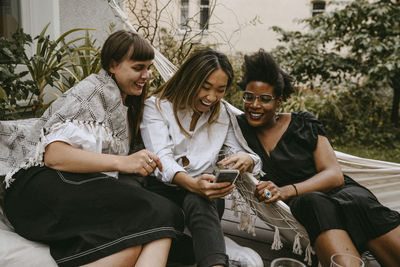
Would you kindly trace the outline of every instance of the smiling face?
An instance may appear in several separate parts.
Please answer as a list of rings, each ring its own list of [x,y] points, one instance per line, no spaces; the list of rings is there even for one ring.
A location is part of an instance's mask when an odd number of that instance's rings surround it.
[[[125,57],[122,61],[118,63],[114,61],[111,62],[109,72],[114,74],[115,80],[121,92],[122,98],[125,99],[127,95],[141,95],[144,87],[146,83],[151,77],[151,72],[150,67],[152,63],[152,60],[142,61],[136,61],[129,58]]]
[[[228,82],[228,77],[226,73],[221,69],[217,69],[211,73],[203,84],[201,88],[197,94],[195,100],[195,109],[200,112],[204,112],[209,111],[211,107],[217,103],[225,94]]]
[[[280,104],[280,99],[273,99],[267,103],[260,101],[259,96],[263,94],[268,94],[274,96],[274,88],[267,83],[258,81],[252,81],[247,84],[246,89],[247,92],[253,93],[256,97],[252,103],[244,102],[244,110],[246,118],[249,124],[254,127],[261,127],[271,125],[275,122],[275,113]]]

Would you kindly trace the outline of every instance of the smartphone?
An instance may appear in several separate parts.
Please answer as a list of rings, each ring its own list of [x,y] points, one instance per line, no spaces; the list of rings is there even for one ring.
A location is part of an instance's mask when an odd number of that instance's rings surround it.
[[[216,175],[216,181],[217,183],[224,182],[230,182],[231,184],[235,183],[236,180],[240,173],[239,170],[228,170],[222,169],[224,170],[219,170],[219,171]]]

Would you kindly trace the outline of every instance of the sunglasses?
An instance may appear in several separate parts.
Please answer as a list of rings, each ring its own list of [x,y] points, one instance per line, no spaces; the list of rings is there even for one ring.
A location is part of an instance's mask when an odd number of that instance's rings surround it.
[[[245,103],[253,103],[258,97],[258,99],[261,103],[262,104],[267,104],[274,99],[275,99],[273,95],[269,94],[262,94],[258,96],[251,92],[245,91],[243,95],[243,99]]]

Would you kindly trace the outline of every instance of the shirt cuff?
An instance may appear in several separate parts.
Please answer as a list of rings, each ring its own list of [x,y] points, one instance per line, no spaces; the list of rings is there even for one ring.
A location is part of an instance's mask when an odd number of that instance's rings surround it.
[[[176,173],[179,172],[187,172],[183,167],[174,162],[174,164],[170,164],[169,167],[166,166],[168,166],[167,164],[163,164],[163,170],[161,173],[157,168],[156,173],[156,177],[162,181],[162,182],[171,184]]]
[[[253,167],[252,174],[255,176],[257,176],[261,174],[262,168],[261,161],[259,157],[255,155],[251,154],[249,154],[250,156],[253,160],[254,165]]]

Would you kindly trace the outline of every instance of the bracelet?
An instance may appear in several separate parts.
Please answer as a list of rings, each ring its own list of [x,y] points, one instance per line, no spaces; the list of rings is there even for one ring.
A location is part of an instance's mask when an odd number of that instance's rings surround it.
[[[298,196],[298,191],[296,186],[294,185],[296,184],[291,184],[294,188],[296,192],[296,196]]]

